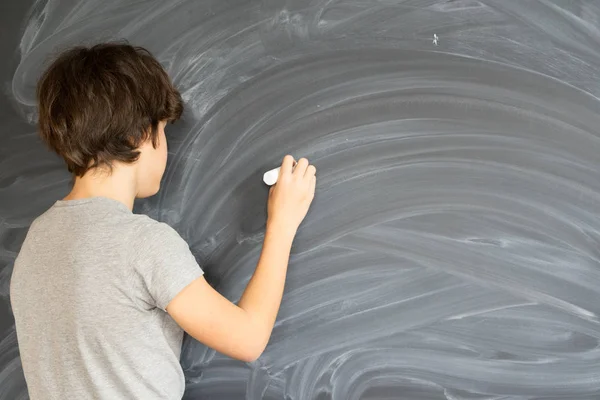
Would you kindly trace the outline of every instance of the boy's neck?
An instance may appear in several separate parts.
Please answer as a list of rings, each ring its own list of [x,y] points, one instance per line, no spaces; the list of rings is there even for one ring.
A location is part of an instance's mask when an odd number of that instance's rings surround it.
[[[137,190],[136,188],[135,169],[127,166],[114,166],[111,172],[104,170],[91,170],[81,177],[76,177],[72,190],[63,200],[72,200],[96,197],[104,197],[118,201],[124,204],[132,211]]]

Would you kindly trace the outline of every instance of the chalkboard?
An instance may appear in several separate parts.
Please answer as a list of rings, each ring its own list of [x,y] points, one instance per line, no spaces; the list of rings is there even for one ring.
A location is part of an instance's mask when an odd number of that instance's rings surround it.
[[[135,210],[171,224],[188,242],[212,284],[231,300],[238,300],[257,262],[264,230],[267,189],[261,182],[262,173],[278,165],[284,153],[308,157],[319,169],[316,198],[295,242],[284,298],[271,340],[263,356],[252,365],[234,361],[186,337],[182,358],[187,384],[185,399],[600,399],[600,133],[600,1],[275,0],[133,1],[114,0],[6,2],[2,6],[2,92],[0,108],[0,400],[27,398],[8,297],[11,267],[31,220],[68,192],[70,179],[61,161],[45,149],[36,135],[35,82],[51,55],[71,45],[121,39],[149,48],[167,69],[187,103],[183,119],[167,129],[171,156],[160,194],[137,204]]]

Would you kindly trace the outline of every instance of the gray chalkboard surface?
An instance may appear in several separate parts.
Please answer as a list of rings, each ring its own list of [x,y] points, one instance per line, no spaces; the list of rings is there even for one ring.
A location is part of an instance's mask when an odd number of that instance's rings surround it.
[[[214,285],[232,301],[239,297],[257,262],[264,228],[267,189],[261,182],[262,172],[274,167],[285,153],[308,157],[317,165],[319,178],[315,202],[296,240],[281,311],[269,345],[259,362],[249,364],[233,361],[187,338],[181,360],[187,376],[186,399],[600,399],[600,1],[273,0],[255,1],[214,0],[194,1],[53,0],[30,2],[7,0],[2,3],[0,144],[0,400],[27,398],[8,297],[11,267],[31,220],[68,191],[69,177],[61,164],[36,138],[34,84],[50,55],[71,45],[123,38],[150,49],[162,62],[183,94],[187,107],[183,120],[169,128],[170,161],[160,195],[137,204],[137,210],[173,225],[188,242]]]

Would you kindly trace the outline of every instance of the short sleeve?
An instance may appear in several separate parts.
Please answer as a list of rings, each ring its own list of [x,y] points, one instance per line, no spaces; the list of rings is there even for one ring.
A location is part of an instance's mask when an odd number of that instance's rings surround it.
[[[167,306],[175,296],[196,279],[203,275],[203,271],[198,264],[188,245],[175,230],[166,224],[154,221],[143,229],[136,241],[141,244],[135,248],[134,269],[141,281],[142,289],[147,295],[144,301],[165,311]]]

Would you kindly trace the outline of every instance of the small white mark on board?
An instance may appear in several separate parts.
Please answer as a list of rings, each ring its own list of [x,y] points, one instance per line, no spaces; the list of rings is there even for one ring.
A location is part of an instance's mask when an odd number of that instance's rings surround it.
[[[438,35],[434,33],[433,38],[433,39],[432,43],[437,46],[438,45],[439,37],[437,36]]]

